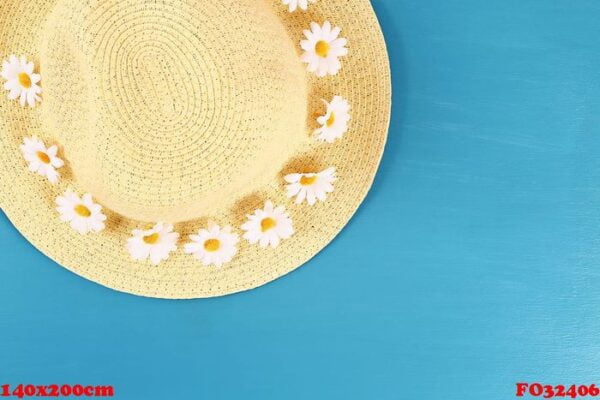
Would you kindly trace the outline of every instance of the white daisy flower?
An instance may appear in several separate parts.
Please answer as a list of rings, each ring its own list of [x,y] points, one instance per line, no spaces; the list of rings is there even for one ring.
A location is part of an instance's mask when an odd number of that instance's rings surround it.
[[[20,147],[24,157],[29,164],[30,171],[37,173],[42,176],[46,177],[53,184],[57,182],[59,178],[59,173],[55,170],[62,167],[64,163],[61,159],[57,157],[58,148],[55,144],[48,149],[41,140],[34,136],[30,138],[24,138],[24,142]]]
[[[149,258],[153,265],[157,265],[162,261],[167,259],[172,251],[176,250],[179,236],[178,232],[173,232],[173,225],[161,223],[157,223],[155,226],[148,230],[133,230],[133,236],[127,240],[127,247],[133,259],[142,261]]]
[[[319,77],[323,77],[327,75],[336,75],[341,68],[339,57],[347,55],[348,51],[346,47],[347,41],[345,38],[338,38],[341,30],[338,26],[332,29],[331,22],[327,21],[321,26],[314,22],[310,23],[311,30],[304,30],[304,34],[307,40],[301,40],[301,47],[304,51],[301,57],[302,61],[308,64],[307,68],[309,72],[315,72]]]
[[[81,234],[85,234],[89,232],[101,232],[105,227],[104,221],[108,218],[102,212],[102,207],[98,204],[94,203],[90,194],[86,194],[81,198],[71,190],[67,190],[63,195],[56,198],[57,210],[60,214],[60,219],[65,222],[69,222],[72,228]]]
[[[15,55],[11,55],[8,60],[3,61],[1,75],[6,81],[4,88],[9,91],[8,98],[12,100],[19,98],[20,105],[25,106],[26,102],[30,107],[34,107],[37,101],[42,101],[39,95],[43,91],[38,84],[42,77],[38,74],[34,73],[34,62],[29,62],[22,56],[19,60]]]
[[[231,227],[229,226],[222,228],[220,226],[212,224],[208,229],[200,229],[197,235],[190,235],[191,243],[187,243],[184,248],[185,253],[192,254],[206,266],[213,264],[218,267],[232,260],[238,251],[237,244],[239,241],[239,236],[231,231]]]
[[[283,178],[288,182],[285,189],[289,198],[296,197],[296,204],[302,204],[306,198],[309,205],[314,205],[318,200],[325,201],[328,193],[334,191],[333,182],[337,179],[335,167],[331,167],[319,173],[296,173],[287,175]]]
[[[282,239],[287,239],[293,235],[294,231],[291,219],[283,206],[274,207],[271,201],[266,201],[263,209],[257,209],[253,215],[248,215],[248,221],[241,226],[242,230],[247,232],[242,236],[252,244],[258,243],[262,247],[277,247]]]
[[[299,7],[303,10],[307,10],[308,5],[309,1],[311,3],[316,3],[317,0],[282,0],[283,4],[285,5],[289,5],[289,10],[290,12],[294,12]]]
[[[326,114],[317,118],[317,121],[321,126],[314,132],[318,140],[332,143],[337,139],[342,137],[348,130],[348,124],[351,118],[350,115],[350,105],[346,100],[339,96],[335,96],[329,104],[324,99],[323,102],[327,105]]]

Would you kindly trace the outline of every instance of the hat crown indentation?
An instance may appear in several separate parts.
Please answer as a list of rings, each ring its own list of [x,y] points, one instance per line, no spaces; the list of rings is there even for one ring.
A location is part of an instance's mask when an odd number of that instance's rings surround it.
[[[62,0],[55,9],[47,23],[41,63],[44,75],[44,105],[42,123],[56,135],[72,168],[75,181],[105,206],[129,218],[146,221],[183,221],[218,212],[227,204],[270,183],[284,164],[307,139],[307,83],[295,46],[271,8],[254,0],[161,0]],[[221,20],[225,12],[231,15],[229,26],[217,25],[212,21]]]

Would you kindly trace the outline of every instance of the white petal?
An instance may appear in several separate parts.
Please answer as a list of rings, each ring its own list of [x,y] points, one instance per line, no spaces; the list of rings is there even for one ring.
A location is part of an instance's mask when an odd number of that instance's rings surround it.
[[[136,238],[132,238],[128,240],[128,244],[127,246],[131,256],[137,260],[143,260],[149,257],[150,251],[150,247],[142,244]]]
[[[259,245],[262,247],[267,247],[269,245],[270,241],[269,237],[266,235],[265,235],[261,237],[259,241]]]
[[[324,182],[322,188],[324,192],[328,193],[333,192],[334,188],[332,184],[328,182]]]
[[[168,258],[168,255],[164,254],[164,252],[159,250],[156,248],[151,248],[150,253],[150,259],[152,264],[156,266],[157,265],[164,259]]]
[[[248,231],[252,229],[254,225],[251,221],[247,221],[249,222],[244,223],[240,228],[245,231]]]
[[[341,32],[341,28],[337,27],[336,27],[332,29],[331,29],[329,33],[325,38],[330,44],[331,45],[333,41],[335,41]]]
[[[316,73],[318,77],[323,77],[327,75],[328,69],[328,65],[324,62],[320,62],[317,69]]]
[[[322,31],[321,27],[315,22],[311,22],[310,27],[313,34],[320,36]]]
[[[299,181],[302,176],[302,174],[296,173],[292,173],[294,174],[289,174],[284,177],[284,180],[288,182],[289,183],[295,183]]]
[[[315,204],[316,202],[316,198],[315,194],[313,190],[307,190],[307,200],[309,205],[311,206]]]
[[[10,91],[7,97],[8,97],[9,100],[14,100],[18,98],[21,94],[22,91],[20,87],[19,87]]]
[[[271,247],[276,248],[280,243],[280,237],[276,235],[273,235],[270,239],[270,243]]]
[[[59,173],[53,168],[48,168],[46,172],[46,175],[50,183],[51,182],[53,184],[57,183],[59,178]]]
[[[105,225],[103,222],[96,220],[95,221],[91,221],[92,230],[95,232],[99,232],[105,229]]]
[[[4,87],[7,90],[11,91],[16,89],[20,89],[20,86],[16,79],[12,79],[14,80],[9,80],[5,82]]]
[[[200,250],[201,246],[199,243],[194,243],[186,243],[184,246],[184,252],[191,254],[195,253]]]
[[[286,186],[286,193],[289,198],[296,196],[299,192],[301,190],[302,186],[298,184],[291,184]]]
[[[285,214],[285,207],[283,206],[279,206],[273,210],[274,214],[278,215],[282,215]]]
[[[36,94],[32,91],[29,91],[27,94],[27,101],[28,105],[32,108],[35,107],[36,100],[37,98]]]
[[[56,157],[52,157],[51,160],[51,165],[56,168],[60,168],[65,165],[62,159]]]
[[[258,241],[260,237],[257,233],[256,231],[248,231],[242,236],[246,239],[252,244],[254,244]]]
[[[38,172],[41,166],[41,164],[39,161],[35,160],[31,162],[30,162],[28,166],[29,170],[32,172]]]
[[[20,96],[19,102],[22,107],[24,107],[26,103],[27,99],[27,91],[23,90],[22,89]]]
[[[318,190],[320,191],[316,191],[315,193],[317,197],[320,201],[325,201],[327,196],[325,191]]]
[[[32,75],[33,73],[34,67],[34,63],[30,61],[31,62],[26,62],[26,61],[25,57],[22,57],[22,63],[25,62],[24,69],[24,70],[28,75]]]
[[[296,199],[296,204],[301,204],[305,199],[307,195],[307,191],[306,188],[302,187],[298,194],[297,198]]]
[[[314,43],[316,40],[315,36],[311,30],[305,29],[303,32],[305,36],[308,40],[309,41]],[[313,47],[314,49],[314,44]]]
[[[87,224],[85,220],[81,218],[74,218],[71,222],[71,227],[80,233],[83,234],[87,233],[88,229]]]
[[[330,34],[331,30],[331,24],[329,21],[325,21],[321,29],[321,33],[324,39],[327,40],[327,36]]]
[[[269,200],[268,199],[265,203],[264,210],[266,212],[272,212],[274,207],[272,202]]]
[[[302,40],[300,43],[301,48],[307,52],[315,51],[314,50],[315,46],[314,41],[310,40]]]

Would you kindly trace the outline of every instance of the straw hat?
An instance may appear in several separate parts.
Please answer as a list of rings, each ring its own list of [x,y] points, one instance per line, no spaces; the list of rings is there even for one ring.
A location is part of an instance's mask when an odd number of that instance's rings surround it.
[[[27,239],[53,260],[81,276],[117,290],[150,297],[189,298],[218,296],[258,287],[299,267],[326,246],[351,218],[369,190],[383,152],[389,122],[391,95],[389,65],[382,35],[369,0],[3,0],[0,9],[0,57],[4,89],[0,99],[0,207]]]

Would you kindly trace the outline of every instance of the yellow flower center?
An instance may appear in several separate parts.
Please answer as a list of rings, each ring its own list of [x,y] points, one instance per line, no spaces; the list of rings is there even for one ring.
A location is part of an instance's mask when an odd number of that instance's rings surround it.
[[[79,216],[84,217],[86,218],[91,216],[91,212],[87,207],[82,204],[78,204],[80,205],[75,206],[74,210]]]
[[[44,152],[40,151],[39,150],[36,154],[39,160],[44,163],[47,164],[49,164],[51,160],[50,161],[50,157]]]
[[[204,247],[206,251],[210,252],[214,252],[218,251],[221,245],[219,240],[217,239],[210,239],[204,242]]]
[[[330,47],[329,43],[323,40],[321,40],[316,43],[315,47],[315,51],[317,55],[323,58],[327,57],[329,52]]]
[[[21,86],[27,89],[29,89],[30,88],[32,84],[30,76],[26,73],[23,72],[18,75],[19,84],[20,82]]]
[[[269,230],[274,228],[277,224],[275,220],[273,218],[267,217],[268,218],[264,218],[261,222],[261,228],[262,232],[266,232]]]
[[[153,234],[146,236],[143,237],[143,240],[146,244],[153,245],[157,243],[160,237],[161,236],[157,233],[153,233]]]
[[[336,119],[335,117],[335,113],[332,112],[329,118],[326,122],[326,126],[329,127],[330,127],[334,124]]]
[[[317,176],[315,175],[308,177],[310,176],[303,175],[300,179],[300,184],[304,186],[309,186],[313,184],[317,180]]]

